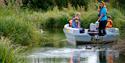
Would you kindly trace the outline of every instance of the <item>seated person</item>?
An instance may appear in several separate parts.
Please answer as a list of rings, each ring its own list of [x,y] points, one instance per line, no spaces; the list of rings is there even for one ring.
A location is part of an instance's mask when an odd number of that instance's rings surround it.
[[[69,27],[72,27],[72,20],[73,20],[75,16],[72,16],[74,17],[70,20],[69,21]]]
[[[69,27],[72,27],[72,20],[69,20]]]
[[[112,18],[111,16],[108,16],[107,25],[106,23],[106,28],[112,28],[113,25]]]
[[[80,13],[77,13],[73,19],[72,20],[72,28],[80,28]]]

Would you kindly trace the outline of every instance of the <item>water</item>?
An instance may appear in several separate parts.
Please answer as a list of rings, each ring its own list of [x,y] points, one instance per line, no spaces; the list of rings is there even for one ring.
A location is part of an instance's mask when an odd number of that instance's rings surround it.
[[[83,63],[97,63],[98,62],[98,58],[97,55],[98,55],[97,51],[91,50],[80,49],[72,48],[66,48],[52,49],[52,48],[49,50],[47,50],[43,52],[37,52],[32,54],[28,56],[30,61],[30,63],[67,63],[71,62],[78,63],[78,62]]]
[[[56,47],[62,46],[61,47],[63,48],[48,47],[49,48],[44,47],[43,49],[43,47],[39,49],[38,50],[31,53],[28,57],[29,63],[73,63],[71,62],[78,63],[99,63],[99,58],[97,57],[98,53],[98,52],[94,50],[85,50],[84,47],[79,49],[72,46],[67,45],[65,36],[64,35],[62,30],[55,30],[57,31],[53,30],[49,30],[48,32],[48,30],[44,33],[46,33],[48,37],[51,37],[51,40],[50,40],[53,44],[54,42],[58,44],[59,42],[60,44],[61,45],[56,45]],[[123,62],[125,57],[122,55],[122,58],[120,55],[120,59],[121,60],[117,59],[117,63],[125,63]]]

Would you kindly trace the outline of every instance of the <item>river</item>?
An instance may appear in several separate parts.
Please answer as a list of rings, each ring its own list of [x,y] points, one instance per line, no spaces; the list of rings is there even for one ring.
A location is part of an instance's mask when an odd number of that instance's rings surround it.
[[[48,47],[44,47],[38,48],[34,50],[33,51],[28,57],[29,63],[73,63],[73,60],[72,61],[73,57],[75,57],[74,61],[75,59],[74,63],[99,63],[97,59],[98,59],[96,55],[97,55],[97,52],[92,50],[85,51],[84,48],[79,48],[81,49],[77,48],[73,47],[75,46],[67,45],[67,42],[65,36],[63,32],[63,30],[57,30],[59,29],[54,30],[52,29],[48,29],[50,30],[45,30],[43,33],[48,37],[50,37],[47,39],[51,40],[49,41],[55,44],[56,43],[58,44],[54,46],[53,44],[53,46],[49,45],[46,46]],[[124,57],[121,53],[119,57],[120,58],[115,59],[115,62],[113,63],[124,63],[125,59],[125,55]],[[100,62],[103,63],[107,63],[105,62]]]

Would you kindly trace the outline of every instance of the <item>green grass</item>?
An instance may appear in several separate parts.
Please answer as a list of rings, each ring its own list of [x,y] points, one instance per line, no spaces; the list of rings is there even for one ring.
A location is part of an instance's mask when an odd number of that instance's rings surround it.
[[[0,63],[26,63],[27,62],[24,54],[23,55],[24,48],[22,47],[11,44],[11,41],[9,39],[2,37],[1,36],[0,43]]]
[[[34,43],[34,45],[39,43],[40,41],[40,36],[41,38],[39,30],[35,27],[37,26],[33,24],[34,23],[27,20],[28,19],[30,18],[26,18],[29,16],[25,16],[28,14],[25,15],[25,13],[29,12],[28,11],[26,12],[22,12],[18,10],[14,9],[15,10],[11,9],[4,9],[4,8],[0,10],[2,12],[3,10],[3,13],[0,13],[0,17],[1,15],[0,20],[0,36],[2,36],[10,38],[12,41],[12,43],[16,44],[20,44],[24,46],[29,45],[27,46],[32,46]]]

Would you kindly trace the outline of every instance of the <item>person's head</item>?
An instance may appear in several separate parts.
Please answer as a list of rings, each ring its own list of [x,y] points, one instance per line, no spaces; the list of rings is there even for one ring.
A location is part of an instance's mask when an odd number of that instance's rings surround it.
[[[112,17],[110,16],[108,16],[108,19],[112,19]]]
[[[99,5],[98,8],[99,9],[102,7]]]
[[[101,1],[99,6],[102,7],[104,7],[105,6],[105,2]]]
[[[75,15],[75,17],[80,17],[80,12],[77,12]]]
[[[99,4],[98,8],[98,12],[100,12],[101,6]]]
[[[81,13],[77,12],[74,17],[75,21],[79,20],[80,18],[80,14]]]

